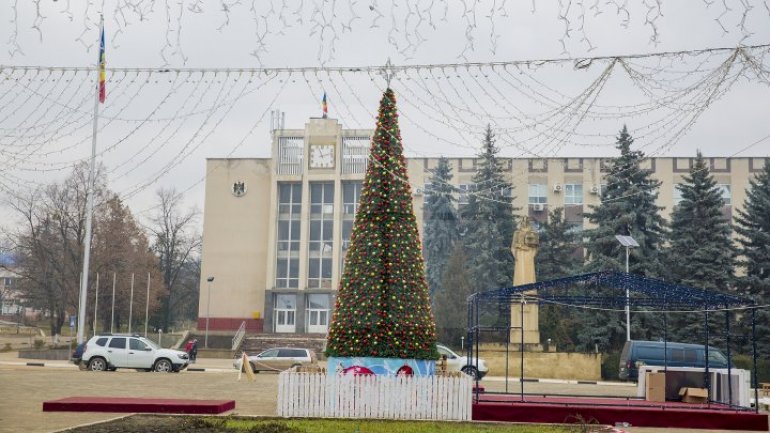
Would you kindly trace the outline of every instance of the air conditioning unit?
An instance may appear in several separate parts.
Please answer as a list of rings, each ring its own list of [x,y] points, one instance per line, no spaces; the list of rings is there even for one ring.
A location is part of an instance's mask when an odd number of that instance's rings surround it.
[[[541,212],[545,210],[545,205],[540,203],[536,204],[533,204],[532,206],[532,210],[535,212]]]
[[[558,183],[555,183],[553,187],[553,191],[557,193],[562,191],[562,185]]]
[[[595,195],[599,194],[600,190],[601,189],[597,186],[592,186],[590,190],[590,193]]]

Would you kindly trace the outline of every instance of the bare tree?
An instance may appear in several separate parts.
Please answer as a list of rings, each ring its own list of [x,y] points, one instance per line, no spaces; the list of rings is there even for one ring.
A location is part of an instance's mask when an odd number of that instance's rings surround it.
[[[20,275],[19,289],[27,305],[44,310],[47,314],[52,335],[60,334],[67,315],[77,313],[85,233],[86,195],[88,180],[88,164],[79,164],[64,181],[36,189],[27,194],[15,194],[8,205],[19,221],[16,226],[6,231],[10,247],[17,259],[13,271]],[[107,273],[118,272],[125,281],[131,271],[143,276],[149,273],[159,279],[156,265],[146,237],[135,221],[130,211],[115,194],[108,191],[103,174],[103,167],[98,168],[94,190],[94,226],[92,242],[92,271],[89,276],[89,295],[93,296],[94,281],[97,272]],[[163,290],[158,281],[150,300],[153,307]],[[121,317],[127,317],[128,306],[126,302],[115,303]],[[127,298],[128,285],[121,281],[121,299]],[[93,308],[87,308],[88,324],[93,324]]]
[[[151,226],[147,228],[153,235],[153,249],[156,254],[164,284],[168,291],[167,295],[162,299],[162,327],[167,330],[184,312],[197,311],[197,299],[200,270],[200,253],[201,237],[196,228],[199,212],[196,208],[192,208],[185,211],[181,210],[182,196],[173,189],[161,189],[156,192],[157,200],[157,212],[150,218]]]
[[[11,210],[19,219],[19,224],[9,231],[8,241],[18,261],[14,269],[20,276],[19,289],[28,305],[45,310],[47,314],[52,335],[59,334],[67,314],[77,311],[79,285],[85,229],[86,188],[88,175],[87,165],[81,164],[74,169],[71,175],[61,183],[38,188],[26,194],[18,192],[8,203]],[[101,198],[105,189],[102,182],[95,185],[95,198]]]

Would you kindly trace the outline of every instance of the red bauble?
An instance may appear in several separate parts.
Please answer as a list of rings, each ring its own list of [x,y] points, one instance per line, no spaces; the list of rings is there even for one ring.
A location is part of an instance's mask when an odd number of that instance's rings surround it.
[[[398,369],[396,375],[399,376],[413,376],[413,370],[410,366],[406,365],[404,365]]]
[[[369,368],[362,366],[353,366],[346,368],[343,370],[343,374],[362,375],[374,375],[374,372],[369,369]]]

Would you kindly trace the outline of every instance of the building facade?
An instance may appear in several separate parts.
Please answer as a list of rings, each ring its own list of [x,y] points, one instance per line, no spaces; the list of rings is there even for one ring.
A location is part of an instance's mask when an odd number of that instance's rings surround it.
[[[372,130],[344,130],[335,119],[311,118],[303,129],[282,129],[273,131],[271,158],[207,159],[202,261],[198,329],[204,329],[207,317],[210,330],[236,330],[245,321],[249,332],[288,333],[326,333],[334,303],[335,292],[341,277],[358,201],[367,165]],[[549,208],[564,207],[566,219],[579,230],[588,227],[582,213],[600,202],[604,177],[610,158],[500,158],[513,185],[512,200],[519,213],[541,222],[546,220]],[[750,177],[763,168],[766,158],[707,158],[708,164],[723,193],[725,215],[731,217],[744,201]],[[694,157],[647,158],[644,168],[651,171],[656,179],[662,182],[658,201],[666,218],[680,198],[675,187],[690,170]],[[424,191],[438,158],[407,158],[407,165],[418,225],[422,229]],[[460,205],[466,204],[477,162],[475,158],[450,158]]]
[[[21,322],[26,319],[34,317],[35,311],[22,305],[22,296],[17,287],[18,287],[20,276],[14,272],[4,268],[0,268],[0,320],[15,322]]]

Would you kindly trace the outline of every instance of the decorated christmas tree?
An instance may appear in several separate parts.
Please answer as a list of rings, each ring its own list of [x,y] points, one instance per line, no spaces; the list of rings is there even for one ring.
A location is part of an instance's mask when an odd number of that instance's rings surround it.
[[[387,88],[380,103],[377,126],[372,140],[368,166],[352,233],[328,338],[326,355],[332,357],[366,357],[416,359],[437,359],[435,322],[431,310],[418,229],[414,213],[398,123],[394,92]]]

